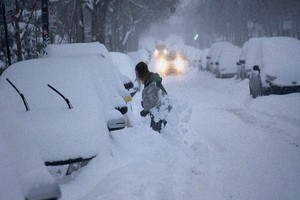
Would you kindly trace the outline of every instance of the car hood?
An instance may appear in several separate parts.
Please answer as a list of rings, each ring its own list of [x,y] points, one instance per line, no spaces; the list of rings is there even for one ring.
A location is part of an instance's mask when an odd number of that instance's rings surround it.
[[[107,127],[108,113],[112,110],[114,110],[114,106],[110,103],[110,98],[105,94],[104,85],[99,82],[94,82],[93,76],[95,75],[93,69],[98,67],[93,65],[95,61],[85,60],[81,58],[81,62],[86,62],[84,66],[76,60],[72,61],[66,61],[63,59],[42,59],[20,62],[11,66],[4,72],[0,78],[0,88],[10,101],[11,106],[16,117],[13,123],[22,125],[25,129],[24,134],[27,134],[31,143],[37,147],[44,161],[57,161],[77,158],[80,157],[85,158],[105,153],[109,150],[110,143],[109,134]],[[27,113],[21,99],[15,90],[7,83],[6,78],[9,78],[26,98],[30,108]],[[50,84],[62,93],[65,97],[69,99],[73,107],[69,109],[65,101],[56,93],[46,85]],[[96,92],[98,90],[103,92]]]
[[[270,38],[263,40],[263,65],[261,70],[263,78],[268,76],[267,75],[277,78],[273,80],[273,84],[289,86],[294,85],[300,85],[300,41],[293,38],[283,37],[276,37],[274,38]]]

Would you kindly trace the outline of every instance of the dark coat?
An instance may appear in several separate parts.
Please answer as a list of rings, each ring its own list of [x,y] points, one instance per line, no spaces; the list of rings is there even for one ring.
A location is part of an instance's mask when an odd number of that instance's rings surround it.
[[[157,86],[158,87],[162,90],[163,94],[164,95],[168,93],[166,91],[162,84],[162,78],[158,75],[160,74],[156,73],[150,72],[150,74],[149,78],[145,83],[145,87],[146,87],[151,83],[155,81]]]

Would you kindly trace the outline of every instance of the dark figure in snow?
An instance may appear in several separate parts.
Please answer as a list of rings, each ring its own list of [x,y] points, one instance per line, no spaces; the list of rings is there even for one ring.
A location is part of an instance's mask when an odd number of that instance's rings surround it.
[[[170,106],[168,96],[166,91],[162,84],[162,79],[158,73],[154,73],[149,71],[146,63],[141,62],[136,65],[135,69],[137,80],[145,86],[142,92],[142,102],[141,102],[143,109],[140,113],[141,117],[146,117],[149,113],[151,120],[150,126],[154,131],[158,131],[160,133],[161,129],[164,128],[167,123],[166,118],[172,107]]]

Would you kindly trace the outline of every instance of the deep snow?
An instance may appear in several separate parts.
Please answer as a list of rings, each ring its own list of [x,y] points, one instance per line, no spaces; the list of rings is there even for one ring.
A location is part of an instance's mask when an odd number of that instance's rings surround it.
[[[133,111],[137,126],[110,134],[114,145],[111,157],[97,158],[84,169],[74,181],[62,186],[63,199],[161,199],[165,200],[200,199],[291,199],[297,199],[300,194],[299,188],[300,182],[300,138],[299,134],[300,122],[300,107],[298,103],[300,99],[300,94],[293,94],[281,96],[273,95],[252,99],[249,94],[248,87],[248,79],[241,82],[234,79],[219,80],[215,78],[208,72],[199,72],[194,68],[190,68],[183,76],[169,76],[164,78],[163,82],[168,92],[174,108],[170,114],[168,124],[162,134],[154,133],[149,127],[149,119],[139,117],[140,106],[140,99],[139,92],[132,102]]]
[[[194,200],[206,199],[217,200],[235,199],[251,200],[255,199],[274,200],[291,200],[298,199],[300,195],[300,151],[299,147],[300,141],[300,94],[278,95],[265,96],[252,99],[249,94],[248,80],[238,81],[234,79],[216,79],[212,74],[189,67],[182,76],[168,76],[163,78],[163,83],[168,93],[173,108],[168,117],[168,124],[160,135],[149,127],[150,119],[139,117],[141,96],[137,93],[130,104],[133,127],[110,133],[110,147],[109,154],[104,154],[95,158],[71,181],[61,185],[62,195],[62,200],[77,199],[95,199],[99,200],[132,199],[146,200],[150,199],[173,200],[181,200],[185,199]],[[133,51],[129,56],[133,57],[137,55]],[[146,52],[140,57],[146,59]],[[139,59],[133,59],[135,63]]]

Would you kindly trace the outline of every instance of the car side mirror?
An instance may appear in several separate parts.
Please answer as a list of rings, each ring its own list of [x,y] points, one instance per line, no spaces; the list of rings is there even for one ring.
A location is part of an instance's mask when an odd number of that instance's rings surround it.
[[[125,119],[122,117],[114,119],[112,119],[108,120],[107,125],[109,131],[113,131],[118,130],[125,128]]]

